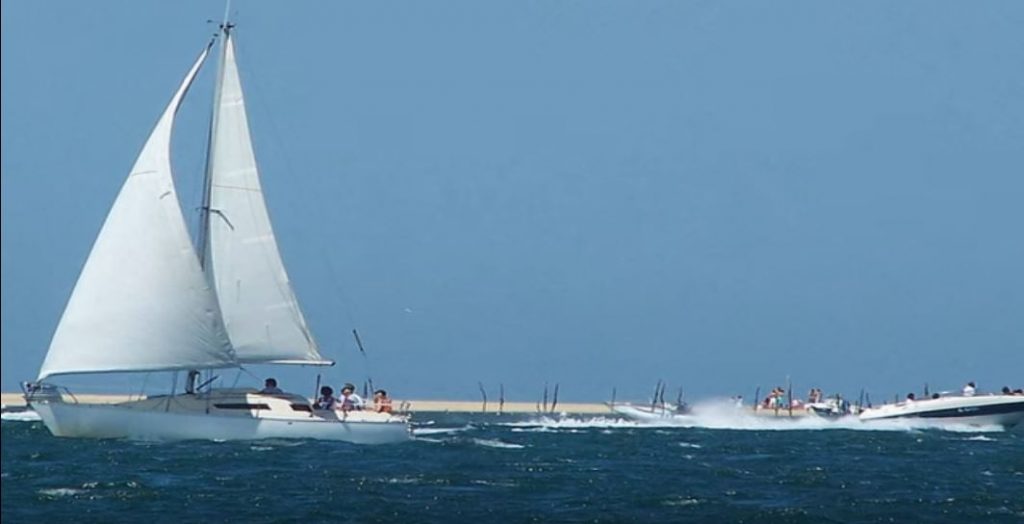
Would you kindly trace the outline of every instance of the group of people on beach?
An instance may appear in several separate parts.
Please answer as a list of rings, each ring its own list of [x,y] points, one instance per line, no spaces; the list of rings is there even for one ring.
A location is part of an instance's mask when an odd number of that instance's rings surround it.
[[[366,404],[363,398],[355,393],[355,385],[347,383],[341,388],[341,398],[334,397],[334,389],[327,385],[320,387],[320,395],[313,404],[313,410],[335,410],[345,412],[366,410]],[[379,413],[392,413],[392,401],[385,389],[379,389],[374,392],[372,410]],[[275,378],[266,378],[265,386],[259,393],[275,395],[285,393],[279,388]]]

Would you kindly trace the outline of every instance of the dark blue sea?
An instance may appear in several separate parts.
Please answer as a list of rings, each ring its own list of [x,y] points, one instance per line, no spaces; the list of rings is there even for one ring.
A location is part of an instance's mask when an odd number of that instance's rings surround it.
[[[27,522],[303,522],[694,522],[779,523],[877,522],[1024,523],[1024,434],[1014,432],[893,428],[867,431],[851,426],[804,425],[727,428],[648,426],[607,418],[429,414],[417,414],[417,439],[405,445],[372,446],[310,441],[217,442],[197,441],[167,443],[53,438],[38,421],[2,421],[2,520],[5,524]]]

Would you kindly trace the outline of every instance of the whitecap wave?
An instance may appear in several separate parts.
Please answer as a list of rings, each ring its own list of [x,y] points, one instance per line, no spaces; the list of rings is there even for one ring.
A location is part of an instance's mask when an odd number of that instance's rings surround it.
[[[998,440],[984,435],[975,435],[977,436],[970,437],[965,439],[965,440],[970,441],[974,441],[993,442]]]
[[[444,444],[452,441],[449,439],[439,439],[417,436],[416,437],[415,433],[413,438],[415,441],[439,444]]]
[[[526,446],[519,444],[505,442],[497,439],[488,439],[472,438],[472,443],[482,446],[503,449],[524,449]]]
[[[36,411],[28,410],[23,411],[16,411],[4,412],[0,415],[0,419],[7,421],[34,422],[42,420]]]
[[[545,430],[576,429],[602,429],[648,427],[670,427],[674,424],[645,424],[620,418],[600,416],[594,417],[575,417],[569,416],[557,417],[541,416],[523,421],[500,423],[495,425],[516,428],[529,428]]]
[[[432,435],[455,434],[473,429],[472,424],[460,427],[423,428],[414,427],[412,431],[414,436]]]
[[[42,489],[37,492],[41,495],[48,497],[60,497],[73,496],[84,493],[85,489],[67,488],[52,488],[48,489]]]

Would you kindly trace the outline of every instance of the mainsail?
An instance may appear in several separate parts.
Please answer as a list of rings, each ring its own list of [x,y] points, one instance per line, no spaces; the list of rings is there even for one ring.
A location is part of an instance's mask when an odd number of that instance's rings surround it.
[[[224,29],[223,54],[214,104],[208,164],[209,196],[206,269],[217,291],[222,316],[238,362],[326,364],[304,319],[281,259],[264,199],[250,135],[243,94],[229,25]]]
[[[184,220],[173,182],[169,157],[171,134],[177,109],[210,50],[208,45],[186,76],[149,137],[107,217],[85,264],[54,335],[38,378],[65,373],[194,369],[237,365],[218,309],[217,299],[203,273]]]

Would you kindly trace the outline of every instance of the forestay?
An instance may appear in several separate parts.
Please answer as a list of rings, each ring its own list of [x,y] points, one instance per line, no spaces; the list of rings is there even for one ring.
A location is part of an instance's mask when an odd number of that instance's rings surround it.
[[[230,32],[226,31],[219,84],[215,101],[209,163],[210,194],[208,224],[207,269],[215,285],[225,325],[239,362],[324,363],[299,307],[279,252],[266,207],[251,141],[243,95]]]
[[[173,182],[169,157],[171,134],[177,109],[209,51],[208,46],[189,71],[149,137],[107,217],[76,284],[53,338],[38,378],[65,373],[191,369],[235,365],[231,346],[218,312],[217,299],[204,276],[186,226]]]

